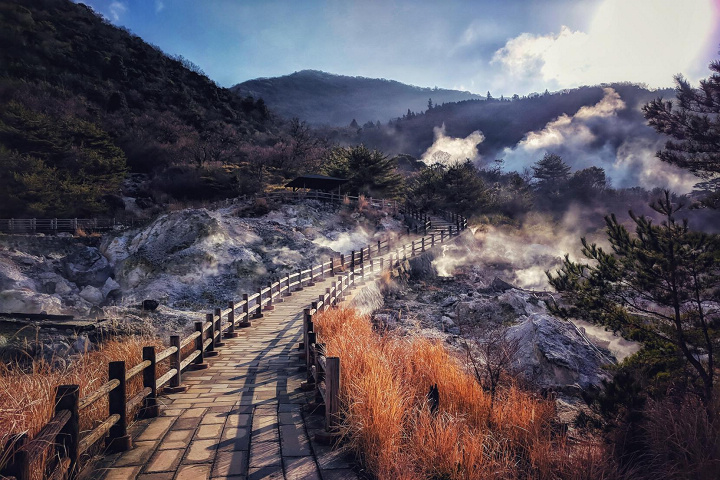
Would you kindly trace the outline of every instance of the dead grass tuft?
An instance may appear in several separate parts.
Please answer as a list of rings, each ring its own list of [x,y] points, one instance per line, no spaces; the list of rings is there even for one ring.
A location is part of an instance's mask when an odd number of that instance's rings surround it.
[[[554,404],[514,386],[501,389],[492,407],[490,396],[440,342],[418,337],[400,337],[374,332],[369,320],[350,310],[336,309],[318,315],[315,324],[329,355],[341,357],[341,403],[343,407],[342,433],[347,447],[363,459],[366,468],[379,479],[413,479],[436,478],[448,479],[523,478],[544,479],[567,478],[590,478],[582,472],[603,470],[603,450],[598,444],[590,443],[582,448],[568,446],[564,437],[553,433],[551,423],[555,415]],[[426,400],[430,385],[438,384],[440,399],[438,412],[431,413]]]

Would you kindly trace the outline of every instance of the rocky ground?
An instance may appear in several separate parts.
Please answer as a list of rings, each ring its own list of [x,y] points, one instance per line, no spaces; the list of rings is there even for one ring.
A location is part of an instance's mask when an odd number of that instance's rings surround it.
[[[466,344],[475,349],[487,339],[502,338],[515,347],[513,359],[508,368],[529,384],[541,390],[554,392],[561,406],[576,404],[582,390],[601,386],[603,380],[610,379],[606,367],[638,350],[638,346],[598,327],[582,322],[571,322],[557,318],[549,313],[546,304],[554,294],[544,291],[534,291],[518,288],[498,277],[498,270],[482,265],[455,265],[454,276],[439,276],[436,267],[443,252],[435,252],[410,261],[402,274],[383,284],[384,302],[372,315],[377,325],[405,334],[419,334],[444,340],[464,356]]]
[[[292,203],[277,203],[249,200],[226,208],[181,210],[160,215],[142,227],[90,237],[54,236],[0,236],[0,312],[68,314],[81,319],[94,318],[110,319],[112,328],[139,333],[157,333],[161,335],[189,328],[195,320],[204,319],[203,312],[254,291],[272,280],[342,253],[348,253],[375,242],[380,236],[392,236],[401,230],[401,220],[387,213],[347,206],[340,207],[311,200]],[[140,308],[145,300],[154,300],[159,306],[151,312]],[[76,337],[62,342],[73,344]]]

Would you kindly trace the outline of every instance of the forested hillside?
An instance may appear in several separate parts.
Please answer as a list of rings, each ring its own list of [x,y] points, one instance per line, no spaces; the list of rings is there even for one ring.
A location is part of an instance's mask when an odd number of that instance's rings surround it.
[[[250,95],[264,98],[270,108],[279,114],[288,118],[296,117],[313,125],[349,125],[353,120],[360,125],[370,122],[375,123],[379,121],[385,123],[388,119],[400,116],[409,109],[416,111],[427,108],[429,100],[436,104],[481,98],[469,92],[434,88],[424,88],[408,85],[392,80],[345,76],[312,70],[303,70],[289,75],[278,77],[253,79],[231,87],[232,91],[243,97]]]
[[[572,116],[583,107],[595,105],[602,100],[605,94],[604,88],[611,88],[618,93],[626,107],[617,112],[617,117],[638,129],[638,134],[655,137],[653,130],[647,126],[640,109],[642,105],[659,97],[671,97],[675,93],[671,90],[651,91],[640,86],[629,84],[613,84],[605,86],[582,87],[558,92],[532,95],[522,97],[479,99],[434,105],[431,109],[425,108],[419,111],[410,111],[380,126],[364,125],[360,128],[330,128],[327,135],[338,142],[352,144],[360,142],[391,154],[405,153],[419,157],[432,145],[435,139],[434,128],[445,126],[444,134],[449,137],[464,138],[476,131],[482,132],[484,139],[478,146],[478,154],[492,158],[505,148],[512,148],[530,132],[540,130],[550,122],[562,115]],[[597,142],[617,142],[622,132],[599,132]],[[616,138],[608,137],[612,133]]]
[[[0,217],[27,215],[92,215],[123,206],[120,188],[127,173],[145,174],[127,195],[143,199],[145,204],[171,199],[210,198],[254,187],[248,175],[251,149],[277,143],[281,131],[261,99],[240,98],[207,78],[197,67],[181,57],[173,58],[126,30],[113,26],[84,5],[64,0],[0,0]]]

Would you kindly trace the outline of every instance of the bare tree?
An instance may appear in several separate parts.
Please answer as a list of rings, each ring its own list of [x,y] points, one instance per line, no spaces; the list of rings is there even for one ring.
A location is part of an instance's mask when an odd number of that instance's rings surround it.
[[[518,339],[510,338],[507,334],[507,329],[500,325],[481,325],[465,322],[460,325],[462,345],[466,353],[467,364],[478,382],[491,396],[491,409],[494,405],[495,398],[504,378],[508,375],[512,375],[520,345]]]

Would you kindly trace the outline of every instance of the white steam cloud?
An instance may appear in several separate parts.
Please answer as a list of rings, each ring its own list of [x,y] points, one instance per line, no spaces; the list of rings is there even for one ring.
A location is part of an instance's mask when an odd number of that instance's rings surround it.
[[[440,127],[434,127],[434,142],[421,157],[421,161],[428,165],[436,163],[447,164],[468,159],[474,161],[479,158],[477,145],[483,142],[485,138],[483,134],[478,130],[473,132],[465,138],[457,138],[446,135],[445,124]]]
[[[694,68],[713,30],[715,14],[712,0],[605,0],[597,9],[586,32],[573,30],[563,25],[559,32],[540,35],[524,33],[507,41],[504,47],[496,51],[491,63],[501,65],[504,79],[514,83],[506,86],[515,91],[525,91],[541,85],[559,89],[619,81],[645,83],[653,87],[669,86],[674,75]]]
[[[505,149],[502,154],[507,169],[521,171],[542,158],[545,153],[557,153],[575,170],[596,166],[604,169],[615,187],[621,188],[639,186],[648,189],[657,187],[668,188],[678,193],[688,193],[698,180],[694,175],[661,161],[655,157],[656,152],[662,148],[665,140],[652,132],[649,127],[618,117],[619,113],[626,109],[626,104],[613,88],[605,88],[603,97],[596,105],[582,107],[572,116],[564,114],[548,123],[541,130],[528,133],[515,147]]]

